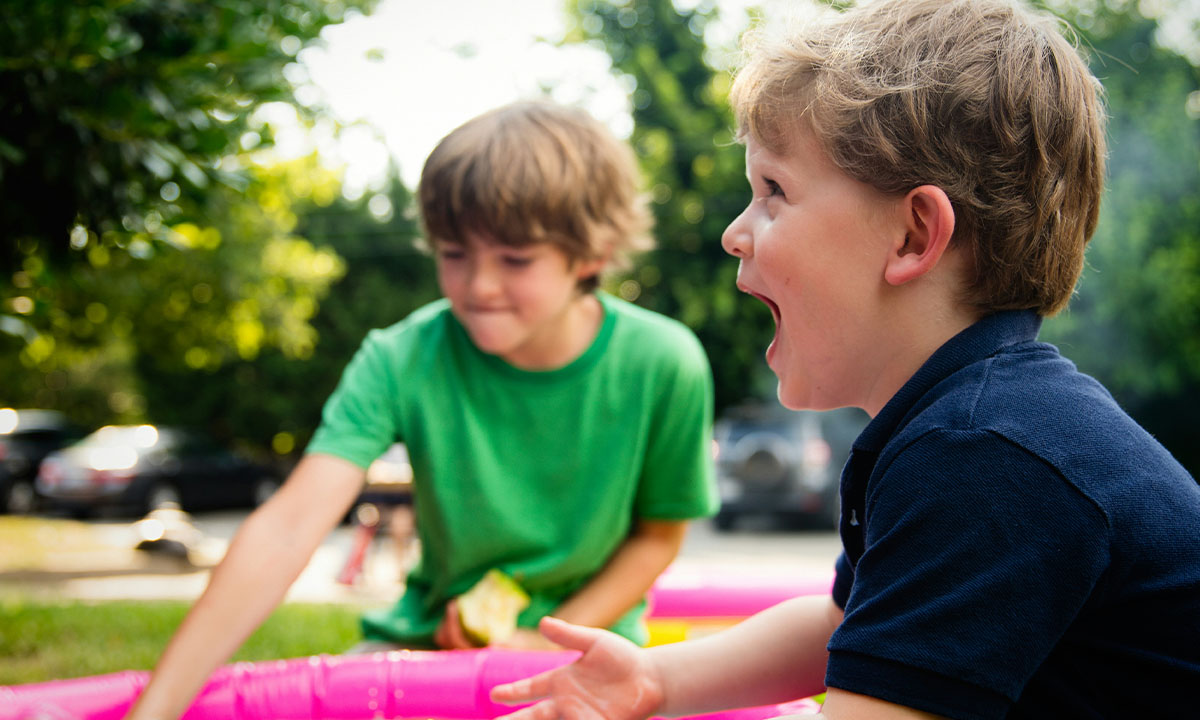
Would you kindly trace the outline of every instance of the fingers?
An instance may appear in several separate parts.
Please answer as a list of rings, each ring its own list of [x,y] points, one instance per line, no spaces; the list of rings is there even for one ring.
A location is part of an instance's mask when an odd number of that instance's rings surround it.
[[[434,636],[435,645],[439,648],[444,649],[450,649],[451,638],[449,636],[448,624],[446,618],[448,614],[444,614],[442,619],[435,631]]]
[[[492,701],[508,704],[520,703],[540,699],[546,697],[550,694],[552,675],[560,670],[556,669],[510,683],[493,687],[490,694]]]
[[[456,601],[452,599],[447,604],[442,621],[435,632],[434,639],[437,646],[443,649],[468,649],[476,647],[466,636],[462,628]]]
[[[539,629],[545,638],[558,645],[568,649],[586,651],[598,640],[609,632],[598,628],[575,625],[550,616],[544,616],[539,623]]]

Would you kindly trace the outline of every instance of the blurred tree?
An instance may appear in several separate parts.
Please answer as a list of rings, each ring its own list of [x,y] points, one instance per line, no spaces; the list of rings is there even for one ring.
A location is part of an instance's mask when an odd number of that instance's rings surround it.
[[[655,212],[658,249],[640,261],[636,270],[615,289],[620,295],[687,323],[697,334],[709,353],[715,375],[718,410],[752,395],[773,394],[774,385],[762,357],[772,333],[773,321],[764,305],[736,291],[737,262],[722,251],[720,240],[724,228],[743,208],[749,194],[744,171],[744,148],[735,141],[727,97],[731,76],[711,63],[704,30],[717,16],[712,2],[704,2],[691,9],[679,9],[669,0],[629,0],[625,2],[583,0],[575,5],[578,31],[566,40],[601,42],[612,59],[614,70],[626,76],[632,86],[633,142],[647,178]]]
[[[319,422],[321,408],[339,379],[341,372],[370,329],[389,326],[438,295],[432,260],[414,245],[418,232],[409,191],[396,179],[387,188],[351,201],[343,197],[328,206],[312,205],[301,211],[296,232],[321,246],[333,249],[343,261],[344,273],[330,288],[311,324],[319,337],[319,345],[310,358],[300,361],[275,348],[267,350],[255,361],[228,367],[210,385],[226,395],[221,419],[228,424],[230,433],[258,444],[269,444],[282,455],[302,451]],[[244,393],[247,387],[256,388],[253,394]]]
[[[337,178],[320,173],[313,163],[276,172],[256,165],[251,154],[272,145],[270,127],[255,120],[255,111],[269,102],[292,100],[294,56],[326,26],[374,5],[374,0],[290,0],[286,2],[150,0],[11,2],[0,30],[0,243],[0,369],[6,379],[0,402],[57,406],[71,411],[83,422],[138,419],[146,414],[146,388],[138,386],[144,368],[183,374],[250,360],[266,347],[300,358],[311,352],[315,335],[309,323],[321,292],[343,269],[337,257],[296,236],[293,203],[324,197],[328,205],[337,193]],[[196,388],[173,402],[192,403]]]
[[[1047,322],[1043,337],[1057,344],[1085,371],[1099,378],[1144,426],[1156,436],[1200,478],[1200,379],[1200,70],[1182,55],[1188,51],[1200,62],[1200,40],[1193,36],[1191,46],[1164,47],[1163,28],[1177,29],[1181,19],[1172,16],[1185,5],[1178,2],[1147,4],[1115,2],[1080,2],[1058,8],[1079,28],[1091,53],[1091,66],[1106,88],[1110,117],[1109,179],[1098,228],[1088,251],[1088,264],[1069,312]],[[1143,7],[1157,9],[1161,14],[1151,19],[1140,14]]]

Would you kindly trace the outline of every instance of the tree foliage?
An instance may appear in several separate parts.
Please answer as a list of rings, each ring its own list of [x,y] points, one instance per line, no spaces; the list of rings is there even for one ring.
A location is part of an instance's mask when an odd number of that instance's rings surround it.
[[[388,326],[437,295],[431,260],[415,248],[416,223],[408,212],[412,199],[402,184],[395,180],[387,190],[352,200],[338,195],[329,203],[311,198],[292,206],[297,218],[295,234],[337,258],[340,275],[329,286],[307,323],[313,343],[298,354],[277,342],[251,358],[235,358],[199,371],[143,363],[139,370],[155,420],[166,423],[207,424],[210,430],[287,456],[301,451],[319,422],[321,408],[337,382],[343,369],[369,329]],[[275,168],[274,173],[298,177],[321,177],[321,170],[305,162]],[[192,398],[190,403],[179,403],[181,397]],[[194,392],[198,383],[203,393]]]
[[[6,221],[0,231],[0,369],[10,381],[0,392],[3,403],[62,407],[88,423],[145,417],[148,400],[161,388],[146,388],[142,368],[164,373],[213,372],[226,364],[250,360],[267,347],[301,358],[310,353],[316,336],[309,323],[321,294],[343,269],[339,259],[295,234],[297,202],[331,203],[338,190],[337,177],[312,165],[271,170],[254,163],[255,154],[271,144],[270,128],[255,121],[255,111],[268,102],[291,100],[292,86],[287,77],[296,53],[349,10],[369,9],[375,0],[258,2],[247,0],[91,0],[80,2],[19,3],[0,25],[0,213]],[[188,404],[199,393],[194,385],[173,403]]]
[[[727,97],[730,75],[713,67],[706,60],[705,28],[716,16],[709,5],[681,11],[668,0],[631,0],[627,2],[585,2],[577,4],[579,39],[603,42],[616,71],[631,79],[634,128],[631,139],[649,182],[655,212],[658,249],[642,261],[623,294],[646,306],[685,322],[696,332],[712,359],[719,409],[762,391],[766,368],[762,355],[771,336],[772,318],[764,306],[738,293],[735,284],[738,263],[721,249],[720,238],[725,227],[743,208],[749,192],[744,175],[744,149],[735,140]]]
[[[418,227],[412,212],[412,197],[402,183],[394,179],[389,189],[373,198],[342,199],[327,207],[312,207],[302,214],[297,232],[320,246],[332,248],[342,260],[346,272],[330,287],[311,323],[319,338],[318,351],[302,362],[274,349],[256,361],[241,368],[242,382],[230,387],[231,394],[248,382],[259,388],[255,402],[238,402],[236,411],[227,415],[229,422],[257,442],[273,441],[276,451],[286,452],[302,449],[319,423],[321,408],[339,379],[342,371],[369,330],[389,326],[439,295],[431,258],[417,248]],[[373,199],[387,197],[386,212],[374,213],[368,209]]]

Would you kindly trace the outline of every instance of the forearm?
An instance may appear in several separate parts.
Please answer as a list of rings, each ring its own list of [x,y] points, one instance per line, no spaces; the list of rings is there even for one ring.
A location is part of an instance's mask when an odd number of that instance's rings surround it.
[[[278,603],[283,593],[304,566],[305,557],[288,557],[299,553],[283,552],[277,538],[271,537],[270,524],[251,516],[238,532],[224,560],[214,571],[208,587],[190,611],[163,653],[150,683],[142,694],[130,718],[174,718],[180,715],[214,669],[227,659]]]
[[[213,572],[208,587],[186,617],[165,650],[148,684],[128,717],[132,720],[161,720],[180,716],[214,669],[229,658],[242,642],[277,606],[314,551],[342,515],[337,505],[348,506],[354,496],[345,484],[316,489],[318,472],[307,477],[292,477],[268,503],[250,515],[236,534],[225,557]]]
[[[778,703],[823,692],[828,640],[840,619],[840,612],[828,596],[811,596],[792,599],[760,613],[725,631],[693,641],[655,647],[648,650],[651,661],[662,682],[665,701],[658,714],[669,715],[696,714],[720,709]]]
[[[640,521],[631,534],[619,547],[600,572],[556,609],[554,616],[572,623],[594,627],[609,627],[644,598],[646,593],[658,577],[677,556],[686,532],[686,521]]]

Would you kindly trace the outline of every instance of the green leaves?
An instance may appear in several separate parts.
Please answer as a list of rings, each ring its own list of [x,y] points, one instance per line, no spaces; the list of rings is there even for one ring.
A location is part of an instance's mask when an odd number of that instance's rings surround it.
[[[50,405],[74,411],[83,423],[142,418],[154,393],[135,382],[145,370],[210,373],[227,364],[251,361],[268,348],[278,348],[291,358],[311,355],[317,337],[310,324],[320,297],[345,269],[337,255],[294,235],[298,209],[340,192],[339,179],[309,157],[292,169],[260,167],[257,159],[271,144],[271,131],[253,118],[264,103],[291,99],[293,87],[284,74],[297,52],[348,11],[369,10],[375,0],[322,1],[182,0],[51,0],[8,13],[0,29],[0,249],[0,370],[13,381],[2,392],[0,403]]]
[[[670,0],[634,0],[630,2],[582,2],[577,5],[580,29],[588,38],[601,41],[613,59],[615,70],[632,79],[635,128],[631,140],[640,160],[654,206],[658,249],[638,262],[641,267],[627,282],[617,284],[617,292],[646,306],[682,320],[695,330],[708,351],[715,375],[718,409],[757,392],[756,379],[770,373],[761,357],[771,337],[772,318],[763,305],[740,295],[734,284],[737,262],[723,252],[719,241],[726,225],[740,212],[747,196],[743,147],[733,141],[733,121],[727,104],[728,72],[708,65],[710,50],[704,40],[706,26],[715,16],[715,11],[703,5],[692,11],[679,11]]]

